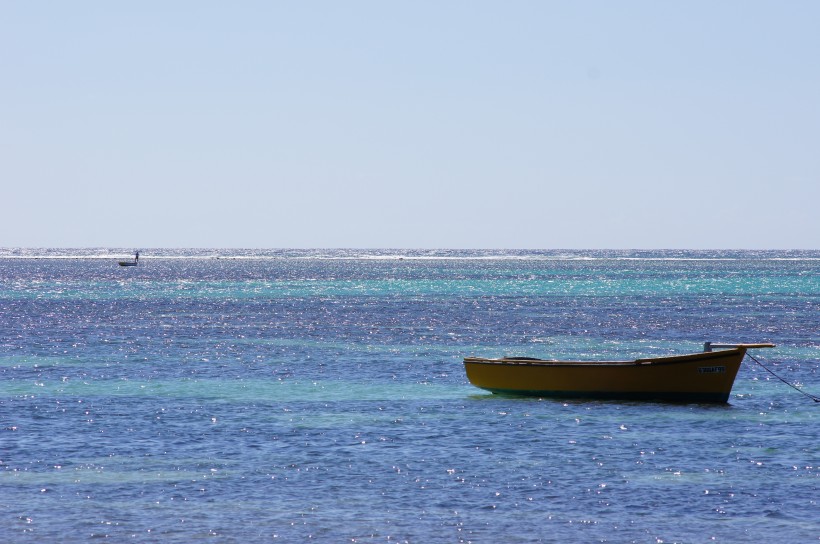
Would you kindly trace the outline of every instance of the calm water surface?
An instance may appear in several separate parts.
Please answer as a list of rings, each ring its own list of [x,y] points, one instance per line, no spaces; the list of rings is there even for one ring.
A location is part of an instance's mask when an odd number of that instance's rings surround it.
[[[795,542],[820,540],[818,493],[820,485],[820,406],[746,360],[726,406],[504,398],[475,389],[465,380],[462,357],[516,355],[555,358],[628,358],[699,351],[703,342],[775,342],[779,347],[754,354],[787,380],[820,395],[820,252],[295,251],[143,250],[138,268],[116,266],[125,250],[0,250],[0,542],[164,541],[477,542]]]

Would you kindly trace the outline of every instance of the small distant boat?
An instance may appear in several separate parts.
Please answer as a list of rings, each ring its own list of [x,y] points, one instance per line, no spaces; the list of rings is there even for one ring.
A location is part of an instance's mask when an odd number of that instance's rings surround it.
[[[135,254],[134,260],[132,261],[119,261],[119,266],[138,266],[139,253],[138,250]]]
[[[683,355],[655,357],[630,361],[564,361],[509,357],[494,359],[471,357],[463,359],[468,380],[475,386],[495,393],[530,396],[570,398],[618,399],[722,403],[727,402],[736,376],[747,349],[776,347],[770,343],[750,344],[716,344],[706,342],[703,352]]]

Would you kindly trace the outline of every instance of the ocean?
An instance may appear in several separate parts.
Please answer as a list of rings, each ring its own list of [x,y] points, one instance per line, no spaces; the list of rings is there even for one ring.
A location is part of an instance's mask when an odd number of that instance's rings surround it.
[[[302,250],[142,249],[138,267],[118,267],[131,249],[11,249],[0,249],[0,541],[5,542],[474,542],[478,543],[581,542],[800,542],[820,540],[820,406],[747,358],[726,405],[518,398],[494,395],[469,385],[461,362],[464,356],[623,359],[701,351],[704,342],[774,342],[777,348],[752,353],[786,382],[820,395],[820,251],[704,251]]]

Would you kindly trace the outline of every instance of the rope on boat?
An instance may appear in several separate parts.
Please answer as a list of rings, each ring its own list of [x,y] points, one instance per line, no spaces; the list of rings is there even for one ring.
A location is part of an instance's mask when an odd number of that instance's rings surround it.
[[[806,392],[794,385],[790,383],[781,377],[776,374],[770,369],[765,365],[759,361],[753,356],[747,352],[746,355],[747,356],[779,380],[789,386],[811,399],[815,402],[820,402],[820,397],[811,394]]]

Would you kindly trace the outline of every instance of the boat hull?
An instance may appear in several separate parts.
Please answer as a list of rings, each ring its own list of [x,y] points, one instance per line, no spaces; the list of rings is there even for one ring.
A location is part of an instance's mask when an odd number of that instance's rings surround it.
[[[495,393],[543,397],[646,400],[722,403],[727,402],[737,373],[747,349],[741,347],[727,350],[669,357],[663,357],[631,361],[589,362],[552,361],[514,358],[497,359],[465,358],[464,363],[468,379],[475,386]]]

